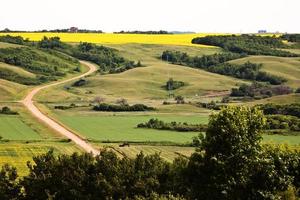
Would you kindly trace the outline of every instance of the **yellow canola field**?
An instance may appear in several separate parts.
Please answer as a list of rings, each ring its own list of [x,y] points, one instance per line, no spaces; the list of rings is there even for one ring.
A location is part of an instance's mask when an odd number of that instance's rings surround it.
[[[56,36],[60,37],[61,41],[66,42],[78,43],[81,42],[87,42],[101,44],[126,44],[130,43],[151,44],[174,45],[199,46],[206,46],[204,45],[195,45],[191,43],[191,40],[196,37],[203,37],[209,35],[222,35],[220,34],[199,33],[193,34],[162,34],[158,35],[150,34],[124,34],[102,33],[41,33],[43,32],[37,33],[20,32],[18,33],[0,33],[0,36],[3,35],[21,36],[28,39],[33,41],[37,41],[41,40],[44,36],[48,37],[52,37]]]

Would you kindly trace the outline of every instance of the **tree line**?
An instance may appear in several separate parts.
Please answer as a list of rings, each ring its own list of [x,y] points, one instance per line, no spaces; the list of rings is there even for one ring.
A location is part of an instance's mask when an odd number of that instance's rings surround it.
[[[258,99],[266,98],[278,95],[283,95],[293,93],[293,89],[288,86],[282,85],[277,85],[275,86],[268,84],[256,82],[253,82],[251,85],[245,84],[240,85],[238,88],[232,88],[230,95],[230,96],[235,97],[251,98]]]
[[[115,32],[113,33],[116,34],[173,34],[170,32],[162,30],[158,31],[137,31],[139,30],[133,31],[127,31],[121,30],[123,31]]]
[[[136,62],[126,59],[118,54],[116,50],[108,47],[100,46],[90,43],[82,42],[78,45],[74,46],[69,45],[65,43],[61,42],[59,37],[55,37],[51,38],[44,37],[38,44],[39,48],[54,49],[66,53],[76,58],[93,62],[100,66],[100,72],[105,73],[118,73],[137,67],[141,67],[142,65],[140,61]]]
[[[169,50],[163,52],[162,57],[163,60],[170,62],[174,64],[184,65],[195,68],[199,68],[211,72],[234,77],[244,79],[256,81],[268,82],[275,85],[279,85],[287,81],[281,77],[269,74],[260,70],[262,66],[261,64],[257,64],[249,62],[244,63],[239,65],[237,64],[228,63],[227,61],[233,60],[245,57],[245,54],[229,53],[225,53],[209,55],[205,55],[200,57],[196,56],[194,57],[190,56],[186,53],[178,51],[167,51]]]
[[[191,43],[196,44],[211,45],[220,47],[227,51],[241,54],[254,55],[267,55],[271,56],[290,57],[297,57],[300,55],[286,51],[277,49],[280,48],[288,48],[290,47],[282,42],[281,38],[266,36],[259,36],[253,35],[243,34],[241,35],[234,35],[212,36],[198,37],[193,39]]]
[[[299,198],[300,178],[300,152],[292,148],[261,144],[262,132],[265,126],[266,120],[262,112],[256,108],[240,107],[229,107],[211,116],[206,133],[206,138],[201,134],[193,140],[197,150],[189,157],[178,157],[171,163],[162,159],[159,154],[151,155],[138,154],[135,158],[121,157],[108,150],[102,150],[100,155],[94,157],[90,154],[55,155],[51,151],[43,155],[35,156],[32,162],[28,162],[29,175],[19,178],[16,168],[5,164],[0,172],[0,199],[121,199],[201,199],[205,200],[216,199],[293,199]]]
[[[176,122],[174,121],[169,123],[164,121],[152,118],[147,122],[138,124],[137,127],[138,128],[145,128],[163,130],[169,130],[181,132],[205,132],[207,128],[207,125],[203,124],[189,124],[185,122],[184,123]]]
[[[130,112],[147,111],[151,111],[156,110],[154,109],[156,108],[152,107],[142,104],[136,104],[132,105],[124,104],[117,105],[115,104],[101,103],[99,104],[94,106],[93,109],[93,110],[98,111],[115,112]]]

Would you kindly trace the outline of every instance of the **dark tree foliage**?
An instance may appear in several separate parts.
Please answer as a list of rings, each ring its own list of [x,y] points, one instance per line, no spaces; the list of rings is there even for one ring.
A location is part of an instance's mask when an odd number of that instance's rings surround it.
[[[11,166],[7,164],[5,164],[2,168],[0,172],[0,199],[19,199],[17,198],[21,197],[21,186],[18,182],[17,180],[18,176],[16,168]]]
[[[102,46],[98,46],[90,43],[82,42],[84,43],[81,43],[73,49],[72,50],[72,56],[76,57],[76,58],[85,60],[93,62],[99,65],[100,67],[101,72],[115,73],[119,73],[136,67],[140,67],[142,63],[138,62],[136,65],[133,61],[128,60],[123,57],[120,56],[117,52],[117,50],[110,48]]]
[[[284,40],[286,40],[290,42],[300,42],[300,34],[285,34],[280,37]]]
[[[273,130],[274,129],[288,129],[292,131],[300,131],[300,120],[298,117],[286,115],[277,114],[275,115],[266,115],[267,121],[267,129]]]
[[[281,104],[283,105],[277,104],[269,104],[259,105],[260,109],[262,109],[264,113],[264,114],[269,115],[279,114],[284,115],[288,115],[295,116],[299,118],[300,118],[300,104],[298,103],[294,103],[296,104]]]
[[[58,48],[62,48],[64,47],[64,43],[61,42],[59,37],[53,37],[49,38],[45,36],[44,37],[40,42],[39,40],[38,45],[40,48],[53,49]]]
[[[119,32],[113,32],[116,34],[173,34],[170,32],[162,30],[158,31],[137,31],[139,30],[133,31],[123,31],[123,30]]]
[[[115,112],[130,112],[147,111],[152,111],[156,109],[148,106],[143,104],[125,105],[117,105],[104,103],[100,103],[100,104],[93,107],[93,110],[98,111]]]
[[[31,85],[35,85],[43,83],[49,81],[55,80],[66,75],[66,69],[70,68],[70,65],[79,65],[78,61],[65,55],[63,55],[59,52],[56,52],[48,50],[44,52],[37,51],[34,47],[23,47],[19,48],[0,48],[0,62],[4,62],[4,63],[17,66],[22,68],[37,75],[37,78],[31,78],[21,77],[16,73],[12,71],[8,70],[1,70],[0,77],[7,80],[15,81],[22,84]],[[56,59],[49,59],[49,54],[55,56]]]
[[[7,35],[5,36],[0,36],[0,42],[2,42],[16,44],[22,45],[26,43],[27,41],[28,43],[28,40],[24,40],[21,36],[13,36]]]
[[[138,124],[137,127],[138,128],[145,128],[163,130],[171,130],[181,132],[202,132],[206,131],[207,127],[207,125],[203,124],[189,124],[185,122],[184,123],[178,122],[169,122],[171,123],[166,122],[156,119],[152,118],[147,122]]]
[[[272,84],[277,85],[281,84],[286,81],[284,78],[272,75],[265,72],[260,71],[262,64],[257,64],[249,62],[240,65],[228,63],[227,61],[233,60],[244,57],[246,56],[244,54],[226,53],[219,54],[207,55],[200,57],[191,57],[187,54],[182,52],[176,51],[164,51],[162,55],[162,59],[170,62],[174,64],[186,65],[191,67],[203,69],[207,71],[220,74],[234,77],[243,79],[260,81],[265,82],[269,82]]]
[[[17,174],[14,168],[5,166],[0,173],[0,199],[82,199],[86,200],[101,199],[198,199],[206,200],[217,199],[229,200],[234,199],[264,200],[269,199],[285,199],[287,193],[296,200],[296,193],[300,186],[300,152],[293,149],[261,144],[262,136],[266,123],[263,113],[256,108],[240,107],[228,107],[223,109],[218,113],[211,115],[205,137],[201,134],[193,140],[198,150],[188,158],[179,157],[172,163],[164,161],[158,154],[146,156],[142,153],[138,154],[135,158],[121,157],[110,151],[103,149],[100,154],[94,157],[90,154],[54,155],[53,151],[33,158],[33,163],[28,162],[29,174],[17,180]],[[296,188],[292,193],[288,189],[292,187]]]
[[[266,84],[255,82],[254,81],[251,85],[243,84],[238,88],[233,88],[231,92],[230,96],[239,97],[250,97],[259,99],[263,98],[267,98],[272,96],[289,94],[293,92],[293,89],[288,86],[281,85],[277,86],[274,86]]]
[[[5,106],[4,107],[3,106],[1,110],[0,108],[0,114],[13,115],[17,115],[18,113],[18,112],[11,110],[9,107]]]
[[[165,83],[167,84],[163,87],[167,90],[175,90],[179,88],[184,86],[185,84],[184,82],[180,81],[173,80],[173,78],[171,78]]]
[[[211,45],[220,47],[224,49],[232,52],[241,54],[241,53],[249,55],[268,55],[272,56],[291,57],[295,57],[299,56],[299,55],[286,51],[275,49],[278,48],[289,48],[281,40],[280,38],[265,36],[260,36],[250,35],[244,34],[246,35],[239,35],[213,36],[209,36],[194,38],[191,42],[195,44]]]
[[[85,85],[89,82],[88,81],[84,79],[79,79],[81,80],[76,81],[71,85],[75,87],[80,87]]]

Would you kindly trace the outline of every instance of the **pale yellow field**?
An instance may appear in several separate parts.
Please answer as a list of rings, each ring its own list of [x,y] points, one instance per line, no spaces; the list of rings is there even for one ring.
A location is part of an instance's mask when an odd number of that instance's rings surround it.
[[[96,33],[25,33],[19,32],[21,33],[0,33],[0,36],[3,35],[21,36],[30,40],[37,41],[41,40],[44,36],[51,37],[58,36],[64,42],[86,42],[104,44],[126,44],[131,43],[154,44],[176,45],[199,46],[206,46],[204,45],[195,45],[191,43],[191,40],[196,37],[203,37],[209,35],[222,35],[220,34],[205,33],[189,34],[163,34],[159,35],[147,34],[122,34],[102,33],[104,34]]]

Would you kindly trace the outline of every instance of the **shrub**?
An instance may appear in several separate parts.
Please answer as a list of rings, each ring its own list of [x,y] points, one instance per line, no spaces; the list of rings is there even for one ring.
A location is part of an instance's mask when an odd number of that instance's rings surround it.
[[[131,105],[117,105],[102,103],[100,103],[100,104],[93,107],[93,110],[98,111],[115,112],[130,112],[147,111],[151,111],[155,110],[155,108],[147,106],[143,104],[136,104],[129,106]]]

